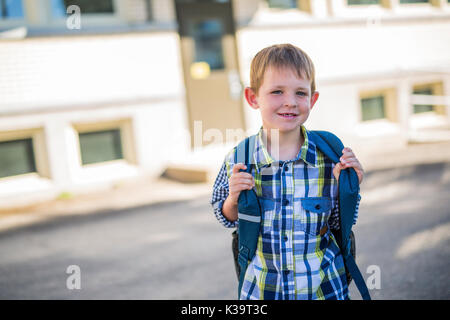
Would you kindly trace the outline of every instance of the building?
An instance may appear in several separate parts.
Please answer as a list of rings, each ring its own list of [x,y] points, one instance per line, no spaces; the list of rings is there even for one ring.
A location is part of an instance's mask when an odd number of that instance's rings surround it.
[[[399,148],[409,142],[450,138],[449,122],[450,62],[450,1],[442,0],[202,0],[0,0],[0,206],[52,198],[66,192],[85,192],[111,186],[121,180],[141,176],[156,177],[166,172],[189,179],[184,173],[202,171],[214,175],[224,156],[238,138],[257,131],[260,125],[257,112],[248,107],[242,97],[242,90],[249,82],[249,68],[252,57],[263,47],[276,43],[290,42],[302,48],[313,58],[316,68],[319,99],[308,123],[308,128],[333,130],[359,152],[376,152],[382,148]]]

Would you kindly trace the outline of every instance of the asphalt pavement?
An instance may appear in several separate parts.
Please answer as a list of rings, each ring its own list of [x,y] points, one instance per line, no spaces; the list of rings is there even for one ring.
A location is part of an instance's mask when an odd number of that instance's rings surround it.
[[[237,282],[231,251],[231,230],[222,227],[213,215],[208,195],[200,195],[192,199],[158,203],[126,209],[109,209],[89,214],[63,215],[3,230],[0,234],[0,299],[236,299]],[[362,187],[362,199],[358,222],[355,228],[357,260],[364,277],[370,286],[373,299],[450,299],[450,275],[448,265],[450,249],[450,162],[435,162],[368,171]],[[351,293],[352,299],[360,299],[353,283]],[[77,266],[79,272],[74,272],[69,266]]]

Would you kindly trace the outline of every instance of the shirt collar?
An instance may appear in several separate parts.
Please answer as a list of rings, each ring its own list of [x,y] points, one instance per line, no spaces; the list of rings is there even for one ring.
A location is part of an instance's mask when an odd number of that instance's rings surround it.
[[[255,147],[253,157],[254,163],[256,164],[256,168],[259,173],[260,168],[266,167],[277,161],[272,158],[268,151],[264,142],[263,129],[262,125],[259,131],[255,140]],[[302,160],[311,166],[316,167],[317,165],[316,158],[316,146],[314,142],[310,139],[308,131],[302,124],[299,134],[303,134],[304,142],[298,154],[294,159],[288,161],[295,161]]]

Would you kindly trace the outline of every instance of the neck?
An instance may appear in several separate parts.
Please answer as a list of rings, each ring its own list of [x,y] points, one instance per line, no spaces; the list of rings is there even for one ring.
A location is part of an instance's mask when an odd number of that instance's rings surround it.
[[[263,130],[263,137],[264,141],[267,141],[267,150],[274,160],[290,160],[294,158],[298,153],[302,146],[304,142],[304,138],[300,128],[296,130],[288,132],[284,132],[277,130],[274,132],[270,132],[273,130]]]

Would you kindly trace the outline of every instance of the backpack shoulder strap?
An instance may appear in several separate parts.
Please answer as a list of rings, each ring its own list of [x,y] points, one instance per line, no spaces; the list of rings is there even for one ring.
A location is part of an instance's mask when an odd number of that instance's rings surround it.
[[[254,160],[253,156],[255,145],[256,135],[251,136],[247,137],[239,143],[236,147],[236,149],[234,155],[234,159],[235,163],[244,163],[247,167],[246,172],[250,172],[251,170],[249,165],[254,164]]]
[[[351,244],[350,235],[353,224],[353,216],[356,209],[357,199],[359,192],[359,183],[357,175],[353,168],[342,170],[339,177],[339,198],[340,220],[340,235],[338,243],[347,268],[352,276],[361,295],[364,300],[370,300],[371,298],[364,280],[350,251]],[[327,131],[309,131],[311,137],[319,150],[323,152],[327,157],[335,163],[338,163],[344,146],[341,140],[335,135]]]
[[[331,160],[335,163],[339,162],[339,159],[342,153],[344,146],[341,140],[337,136],[330,132],[326,131],[310,131],[308,132],[313,139],[313,141],[320,150]]]
[[[255,191],[253,190],[245,190],[241,192],[238,201],[238,220],[239,250],[238,261],[240,268],[240,272],[238,292],[238,299],[240,298],[240,294],[246,271],[248,264],[255,254],[260,230],[261,216],[261,208]],[[254,164],[253,157],[256,135],[245,138],[236,148],[235,157],[235,163],[243,163],[247,166],[246,170],[240,170],[242,171],[251,172],[251,169]]]

